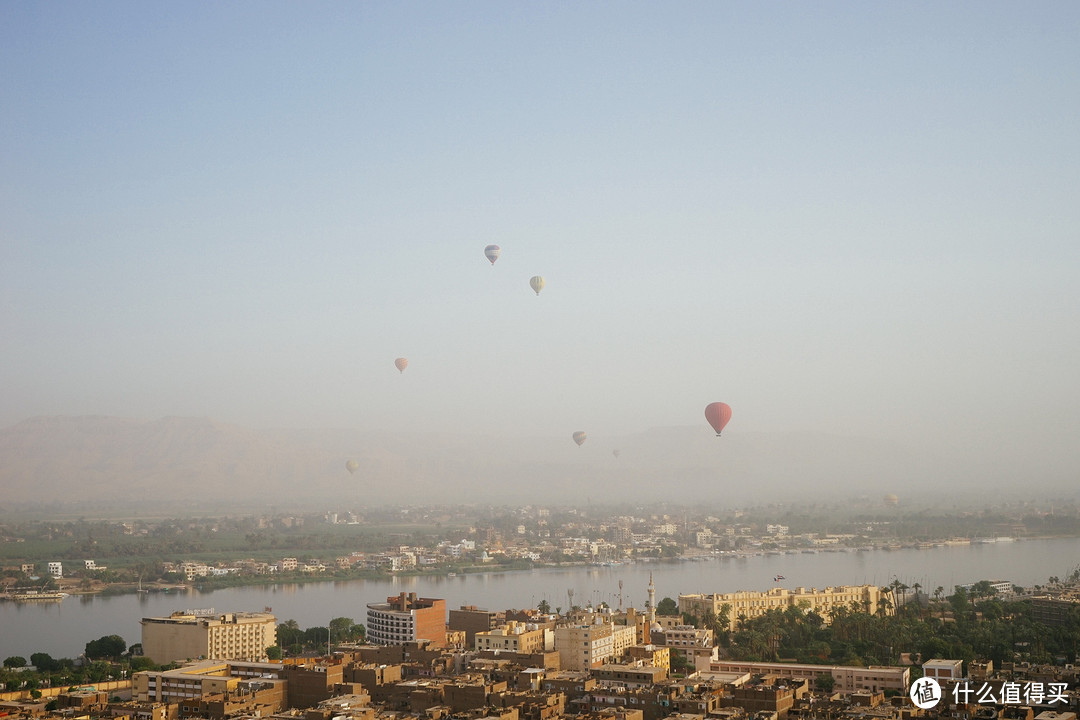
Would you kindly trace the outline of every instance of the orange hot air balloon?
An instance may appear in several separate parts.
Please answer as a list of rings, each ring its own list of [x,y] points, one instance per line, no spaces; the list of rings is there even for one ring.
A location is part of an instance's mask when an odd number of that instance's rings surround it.
[[[586,440],[586,433],[582,431],[578,431],[573,433],[572,437],[574,441],[580,448]]]
[[[715,431],[719,438],[723,429],[730,420],[732,413],[730,406],[722,402],[715,402],[708,405],[705,409],[705,415],[706,419]]]
[[[394,362],[396,368],[402,373],[404,372],[408,365],[408,360],[403,357],[398,357]]]

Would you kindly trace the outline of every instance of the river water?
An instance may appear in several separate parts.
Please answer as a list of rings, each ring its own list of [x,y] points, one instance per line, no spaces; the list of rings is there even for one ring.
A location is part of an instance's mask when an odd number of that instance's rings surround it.
[[[140,642],[140,618],[167,615],[176,610],[213,608],[218,612],[260,611],[269,606],[280,622],[292,619],[302,628],[327,625],[330,619],[344,616],[365,624],[367,604],[407,590],[423,597],[445,598],[448,609],[470,604],[493,610],[534,607],[543,599],[553,608],[569,606],[568,591],[572,589],[574,605],[606,602],[614,608],[620,605],[620,580],[622,606],[644,607],[650,574],[656,586],[657,600],[689,593],[719,593],[743,590],[766,590],[775,586],[774,576],[785,576],[778,584],[788,588],[870,583],[885,586],[895,578],[910,586],[918,582],[924,592],[980,580],[1007,580],[1022,587],[1045,583],[1050,576],[1066,577],[1080,562],[1080,538],[1031,540],[913,549],[805,553],[713,558],[701,561],[642,562],[605,567],[546,568],[523,572],[467,574],[241,587],[202,592],[192,588],[182,592],[133,594],[116,596],[71,596],[58,603],[31,603],[0,602],[0,658],[44,652],[58,658],[79,656],[87,642],[113,633],[122,636],[129,645]]]

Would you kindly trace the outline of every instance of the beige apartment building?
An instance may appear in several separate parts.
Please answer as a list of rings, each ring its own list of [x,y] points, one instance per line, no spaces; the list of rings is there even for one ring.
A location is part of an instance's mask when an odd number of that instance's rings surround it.
[[[285,686],[283,663],[259,663],[203,661],[179,669],[160,671],[143,671],[132,674],[132,696],[135,701],[144,702],[181,703],[185,701],[195,701],[207,694],[235,692],[246,682],[254,681],[261,686]]]
[[[141,638],[144,655],[159,664],[192,659],[241,660],[255,662],[266,660],[266,649],[277,644],[275,616],[269,613],[234,613],[216,614],[211,611],[179,611],[167,617],[143,618]]]
[[[474,649],[480,651],[491,651],[495,650],[527,654],[542,652],[553,648],[553,632],[547,629],[516,621],[510,621],[501,627],[488,631],[476,632],[474,636]]]
[[[636,629],[632,626],[616,625],[610,622],[596,622],[587,624],[561,626],[555,628],[555,650],[559,652],[561,670],[583,671],[600,665],[614,658],[620,658],[632,646],[636,643]]]
[[[910,672],[907,667],[887,666],[875,666],[863,667],[741,661],[725,661],[710,662],[709,671],[713,673],[729,674],[757,674],[773,676],[778,679],[805,679],[814,682],[819,676],[828,675],[834,679],[834,690],[847,693],[861,691],[882,692],[888,689],[906,694],[910,678]]]
[[[679,611],[702,619],[709,612],[718,615],[725,604],[730,606],[729,629],[734,632],[739,616],[750,618],[761,616],[774,609],[783,610],[804,605],[808,611],[816,612],[828,621],[836,608],[850,608],[854,602],[861,609],[875,615],[886,599],[890,614],[895,605],[891,592],[874,585],[827,587],[823,589],[798,587],[793,590],[777,587],[764,592],[754,591],[743,591],[721,594],[694,594],[680,595],[678,601]]]

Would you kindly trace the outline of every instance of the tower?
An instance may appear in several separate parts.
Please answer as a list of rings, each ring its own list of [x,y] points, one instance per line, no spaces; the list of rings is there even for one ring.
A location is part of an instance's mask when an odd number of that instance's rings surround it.
[[[648,588],[648,603],[649,621],[650,625],[655,622],[655,608],[656,604],[655,599],[655,586],[654,586],[652,573],[650,571],[650,578]]]

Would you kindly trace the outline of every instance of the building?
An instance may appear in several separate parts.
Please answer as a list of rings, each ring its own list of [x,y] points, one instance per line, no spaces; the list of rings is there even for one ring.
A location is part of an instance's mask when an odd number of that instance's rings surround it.
[[[62,561],[50,561],[47,565],[48,573],[54,578],[61,578],[63,574]]]
[[[935,679],[941,684],[948,682],[954,682],[958,680],[963,679],[962,660],[942,659],[932,659],[922,664],[924,677]]]
[[[474,649],[478,651],[491,651],[495,650],[526,654],[543,652],[549,648],[548,637],[553,635],[552,631],[532,624],[521,623],[516,621],[510,621],[503,626],[489,631],[477,632],[474,638]]]
[[[777,587],[764,592],[754,591],[743,591],[721,594],[694,594],[680,595],[678,601],[680,614],[686,613],[694,617],[703,618],[709,613],[719,616],[724,605],[729,606],[729,631],[735,631],[739,616],[750,618],[761,616],[774,609],[784,610],[790,607],[804,606],[808,612],[816,612],[828,621],[834,609],[841,607],[850,608],[853,603],[861,609],[871,614],[876,614],[882,606],[890,609],[896,607],[891,592],[873,585],[827,587],[823,589],[798,587],[793,590]]]
[[[652,643],[666,647],[682,656],[686,660],[687,664],[699,670],[707,669],[710,662],[718,659],[717,650],[714,646],[713,634],[712,630],[680,624],[652,631],[650,635]],[[663,627],[658,621],[657,628]]]
[[[875,692],[889,690],[894,690],[903,693],[907,692],[910,673],[907,667],[876,666],[862,667],[818,665],[793,663],[746,662],[737,661],[718,661],[710,663],[709,673],[767,675],[780,679],[789,678],[804,678],[812,681],[823,675],[829,675],[833,678],[835,691],[848,693],[862,690]]]
[[[1035,621],[1049,625],[1060,626],[1067,624],[1074,613],[1080,612],[1080,597],[1072,596],[1059,597],[1059,596],[1043,595],[1032,597],[1030,601],[1032,608],[1032,617]]]
[[[586,671],[603,663],[621,657],[632,646],[636,644],[637,634],[635,627],[616,624],[604,621],[598,615],[593,622],[555,627],[555,649],[560,654],[560,666],[563,670],[576,671]]]
[[[612,663],[590,669],[590,675],[599,681],[617,687],[646,687],[658,684],[668,678],[668,668],[661,666],[633,664],[616,664]]]
[[[560,654],[560,667],[565,671],[582,671],[601,664],[607,659],[613,657],[612,625],[608,623],[569,625],[555,628],[555,648]]]
[[[275,616],[266,612],[217,614],[212,609],[203,611],[177,611],[168,617],[143,618],[141,639],[144,655],[159,665],[190,659],[240,660],[258,662],[267,659],[267,648],[277,645]]]
[[[448,629],[454,631],[464,631],[466,635],[466,647],[473,647],[476,633],[493,631],[505,621],[505,612],[496,612],[480,609],[474,605],[468,605],[456,610],[449,610]]]
[[[283,694],[285,688],[284,669],[282,663],[259,663],[204,661],[173,670],[136,672],[132,677],[132,699],[139,702],[171,703],[196,702],[205,695],[234,691],[244,683],[255,682],[262,686],[277,686]]]
[[[418,598],[415,593],[402,593],[398,596],[388,597],[386,603],[372,603],[367,605],[367,638],[369,642],[382,645],[399,645],[420,640],[428,640],[439,648],[446,644],[446,612],[444,599]]]

